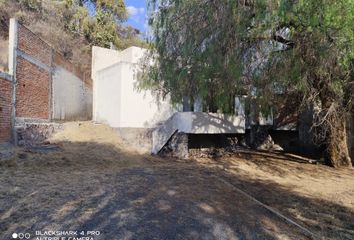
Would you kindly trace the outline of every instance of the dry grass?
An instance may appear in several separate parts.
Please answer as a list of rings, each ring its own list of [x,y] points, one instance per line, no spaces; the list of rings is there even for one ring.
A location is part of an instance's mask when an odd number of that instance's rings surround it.
[[[336,169],[319,164],[317,165],[301,162],[297,162],[296,160],[280,154],[256,152],[240,153],[232,156],[215,159],[206,158],[202,159],[195,159],[196,162],[204,165],[213,166],[224,169],[228,173],[241,177],[246,177],[256,181],[270,181],[287,188],[293,192],[304,196],[323,199],[349,208],[354,210],[354,169]]]
[[[124,145],[113,130],[106,126],[84,122],[66,124],[64,130],[53,137],[52,142],[60,146],[60,150],[44,154],[27,152],[18,148],[17,157],[6,165],[0,166],[0,220],[0,238],[4,239],[14,231],[55,229],[68,230],[75,228],[103,231],[104,235],[102,239],[292,239],[309,239],[301,231],[285,222],[257,204],[242,196],[224,183],[226,181],[286,215],[312,231],[319,237],[313,239],[354,239],[354,217],[354,184],[353,170],[335,170],[326,166],[300,163],[287,156],[254,152],[213,159],[208,158],[185,161],[173,159],[163,159],[146,155],[140,155]]]
[[[194,159],[198,164],[219,169],[219,175],[226,178],[236,186],[262,202],[272,207],[326,239],[354,239],[354,173],[353,169],[335,169],[322,165],[317,165],[295,161],[280,154],[274,154],[257,152],[253,152],[248,154],[236,154],[230,157],[223,157],[215,159],[206,158],[202,159]]]

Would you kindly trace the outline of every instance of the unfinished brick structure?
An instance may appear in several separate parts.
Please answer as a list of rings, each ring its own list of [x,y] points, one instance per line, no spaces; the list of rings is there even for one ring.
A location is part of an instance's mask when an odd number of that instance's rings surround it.
[[[10,76],[4,73],[0,73],[0,143],[9,142],[11,141],[11,136],[12,116],[12,80]]]
[[[51,65],[51,48],[44,42],[23,26],[16,24],[18,28],[17,30],[18,36],[17,42],[16,71],[16,117],[46,119],[50,119],[50,108],[49,104],[50,88],[50,81],[51,75],[49,66]],[[30,57],[49,67],[48,68],[41,67],[40,65],[30,61],[29,57]]]
[[[12,141],[16,142],[18,129],[22,132],[27,124],[32,124],[49,123],[53,120],[90,120],[92,113],[92,86],[89,72],[85,74],[77,67],[58,53],[48,44],[39,37],[24,26],[18,23],[16,19],[10,19],[8,67],[8,73],[0,73],[0,91],[1,95],[0,105],[1,109],[0,114],[0,143]]]

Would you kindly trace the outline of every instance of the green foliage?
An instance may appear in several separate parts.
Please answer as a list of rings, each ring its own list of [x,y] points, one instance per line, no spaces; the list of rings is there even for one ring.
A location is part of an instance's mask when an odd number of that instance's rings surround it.
[[[146,78],[156,78],[147,82],[164,88],[161,91],[170,93],[173,101],[178,103],[185,96],[199,96],[213,108],[217,105],[225,109],[230,109],[230,97],[241,90],[242,74],[242,49],[234,48],[236,42],[241,40],[239,32],[245,31],[243,24],[236,16],[237,8],[233,1],[226,1],[222,0],[206,5],[201,1],[172,1],[172,5],[167,1],[161,1],[159,6],[156,1],[150,1],[150,7],[151,17],[149,21],[153,28],[154,38],[154,49],[157,53],[156,59],[157,65],[153,66],[146,73]],[[149,71],[153,74],[149,77]]]
[[[126,48],[130,46],[145,46],[145,42],[141,38],[139,32],[132,27],[123,25],[123,23],[127,18],[127,12],[123,0],[7,0],[9,1],[0,0],[0,38],[7,37],[8,31],[8,22],[10,17],[16,17],[20,22],[28,27],[55,48],[64,56],[84,69],[90,72],[91,64],[91,45],[97,45],[103,47],[110,47],[111,43],[118,48]],[[91,6],[90,11],[87,6]]]
[[[303,100],[301,106],[316,107],[314,122],[317,137],[327,145],[328,156],[333,166],[351,166],[346,137],[346,119],[348,111],[353,111],[354,97],[353,71],[354,59],[354,0],[348,0],[190,0],[150,0],[150,17],[149,21],[154,33],[152,54],[155,64],[146,64],[140,82],[140,88],[149,88],[164,94],[170,94],[174,102],[181,102],[183,96],[202,97],[209,111],[220,110],[224,112],[232,112],[233,98],[236,94],[245,94],[250,98],[254,108],[269,111],[269,106],[276,102],[275,93],[280,91],[284,96],[293,94],[302,96]]]
[[[322,0],[320,1],[299,1],[298,3],[290,4],[283,1],[278,13],[278,25],[290,27],[291,33],[290,37],[296,45],[287,53],[275,54],[276,64],[270,67],[273,76],[278,75],[279,69],[283,69],[284,73],[282,77],[298,89],[304,93],[306,97],[314,96],[314,91],[317,93],[315,97],[324,105],[328,105],[332,102],[337,102],[345,108],[350,102],[343,99],[348,87],[350,80],[351,64],[354,58],[354,32],[353,28],[354,10],[354,2],[350,0],[342,0],[338,1],[330,0]]]
[[[82,0],[78,1],[72,0],[65,0],[65,9],[63,9],[63,14],[65,17],[65,24],[67,29],[74,34],[80,36],[84,36],[87,41],[92,45],[96,45],[104,47],[110,47],[111,43],[115,45],[118,48],[124,48],[133,44],[138,46],[142,46],[145,44],[139,38],[138,32],[134,31],[131,31],[131,27],[124,27],[120,24],[127,20],[127,11],[123,0]],[[95,15],[90,15],[86,4],[92,4],[95,8]],[[128,30],[130,34],[125,34]]]
[[[346,105],[342,101],[344,95],[348,95],[349,74],[352,70],[354,38],[353,27],[354,4],[352,0],[309,0],[305,1],[271,0],[242,1],[236,0],[210,0],[207,5],[204,0],[151,0],[149,5],[150,15],[149,23],[153,29],[153,53],[155,64],[145,66],[143,77],[140,83],[140,88],[150,88],[163,93],[170,93],[173,101],[180,102],[183,96],[200,96],[208,105],[217,105],[220,110],[228,110],[229,101],[234,94],[260,95],[265,101],[270,101],[274,92],[274,83],[289,91],[300,91],[308,100],[310,95],[318,97],[322,94]]]
[[[123,21],[127,20],[128,16],[128,14],[125,5],[124,0],[95,0],[97,1],[92,1],[97,4],[96,5],[97,10],[104,12],[108,12],[109,14],[113,15],[116,20]]]
[[[31,11],[40,12],[42,9],[42,1],[38,0],[19,0],[19,2],[23,8],[24,8]]]

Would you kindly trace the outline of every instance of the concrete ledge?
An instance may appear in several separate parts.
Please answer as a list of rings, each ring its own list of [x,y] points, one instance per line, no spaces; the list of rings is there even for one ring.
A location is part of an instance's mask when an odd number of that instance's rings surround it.
[[[147,154],[151,153],[152,143],[152,133],[153,129],[147,128],[116,128],[118,134],[125,144],[126,144],[130,147],[131,147],[138,152],[142,154]]]
[[[173,117],[174,125],[179,132],[194,134],[211,134],[234,133],[245,133],[245,118],[241,116],[222,114],[213,113],[197,112],[176,112]]]
[[[157,154],[171,138],[176,132],[190,134],[222,134],[241,133],[245,133],[245,116],[239,116],[213,113],[197,112],[177,112],[170,118],[166,121],[159,127],[154,130],[152,134],[153,142],[152,153]]]
[[[23,123],[22,125],[18,125],[15,127],[19,146],[37,146],[45,144],[54,133],[63,129],[63,124],[57,123],[30,123],[26,122],[28,123]]]
[[[51,67],[34,58],[28,54],[20,50],[17,50],[17,55],[21,57],[31,63],[49,72],[51,72]]]
[[[28,123],[33,124],[31,123],[35,124],[39,123],[43,124],[48,123],[48,124],[52,122],[51,121],[47,119],[28,118],[16,117],[15,120],[15,126],[20,125],[26,124]]]
[[[0,78],[10,81],[13,81],[13,76],[9,74],[4,72],[0,72]]]
[[[0,143],[0,151],[2,151],[2,150],[14,147],[13,144],[12,144],[9,142],[3,142],[5,143]]]

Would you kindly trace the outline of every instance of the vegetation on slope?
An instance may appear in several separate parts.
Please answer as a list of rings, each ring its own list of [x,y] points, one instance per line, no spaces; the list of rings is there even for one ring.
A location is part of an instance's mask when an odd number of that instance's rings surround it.
[[[123,0],[32,0],[0,0],[0,38],[7,39],[8,31],[9,18],[14,17],[44,39],[68,59],[74,63],[79,65],[85,70],[89,70],[91,62],[91,46],[94,45],[105,47],[113,46],[119,49],[123,49],[130,46],[144,46],[145,44],[142,40],[139,31],[129,26],[124,26],[123,23],[127,20],[128,14],[126,7]]]

